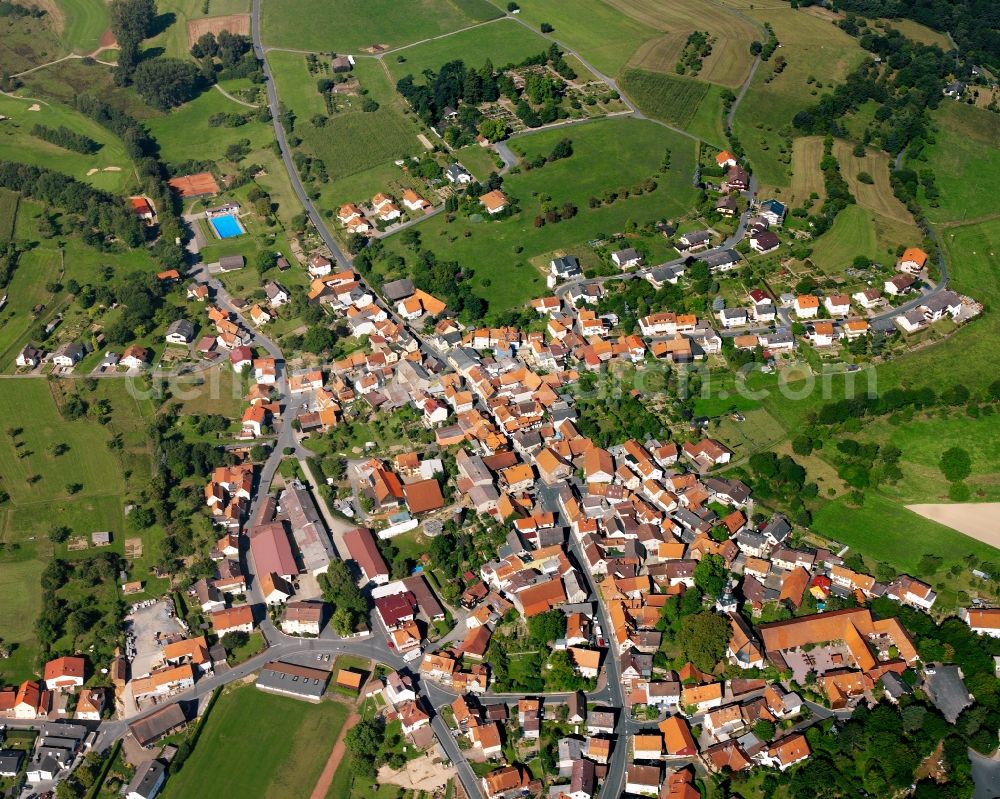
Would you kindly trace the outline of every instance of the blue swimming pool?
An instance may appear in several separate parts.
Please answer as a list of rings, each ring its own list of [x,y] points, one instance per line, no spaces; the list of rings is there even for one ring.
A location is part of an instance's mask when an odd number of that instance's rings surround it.
[[[213,217],[209,220],[220,239],[226,239],[236,237],[243,235],[244,231],[243,227],[235,216],[230,214]]]

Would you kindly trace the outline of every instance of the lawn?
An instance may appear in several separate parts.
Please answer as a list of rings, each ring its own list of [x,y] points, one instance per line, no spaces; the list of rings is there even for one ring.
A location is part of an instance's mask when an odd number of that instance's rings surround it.
[[[98,48],[102,34],[110,27],[109,4],[101,0],[56,0],[56,5],[62,17],[62,39],[66,48],[74,52],[85,54],[91,53]]]
[[[3,476],[3,484],[16,506],[69,500],[66,484],[77,482],[84,486],[72,501],[79,501],[89,497],[122,494],[124,486],[115,454],[105,446],[110,437],[106,429],[87,420],[66,421],[59,413],[47,381],[43,380],[0,381],[0,403],[5,408],[7,426],[24,428],[15,438],[6,432],[0,440],[0,472]],[[53,446],[60,443],[69,444],[69,450],[63,455],[53,455]],[[30,485],[26,478],[39,474],[42,478]]]
[[[384,62],[396,80],[409,73],[419,79],[426,68],[437,72],[443,64],[455,60],[461,60],[471,67],[480,68],[488,58],[498,69],[508,64],[521,62],[527,58],[548,50],[550,43],[540,35],[511,19],[500,19],[495,22],[468,30],[443,38],[421,43],[404,49],[397,54],[385,56]]]
[[[245,113],[253,111],[228,99],[218,91],[209,89],[190,102],[161,116],[151,119],[147,123],[150,131],[160,146],[162,159],[168,163],[181,163],[194,157],[207,161],[223,161],[226,147],[243,139],[249,140],[254,151],[269,146],[274,137],[271,123],[257,122],[252,115],[249,122],[238,127],[210,126],[208,122],[210,115],[217,113]],[[247,158],[247,163],[256,161],[256,156],[252,154]]]
[[[567,136],[572,142],[574,156],[506,178],[503,190],[518,201],[522,210],[508,219],[488,222],[462,216],[449,223],[442,214],[418,226],[424,245],[443,259],[453,259],[474,271],[473,284],[476,293],[489,301],[492,311],[516,306],[545,290],[544,275],[529,263],[530,259],[564,248],[577,246],[601,234],[609,235],[622,231],[630,220],[638,224],[687,212],[696,196],[690,180],[694,170],[695,143],[654,123],[625,118],[600,120],[564,129],[544,131],[513,139],[511,147],[530,158],[550,152],[557,141]],[[617,187],[629,187],[650,177],[657,181],[656,190],[596,208],[588,207],[589,197]],[[556,208],[569,201],[577,206],[579,212],[571,219],[537,229],[532,222],[540,211],[543,196]],[[657,172],[667,148],[671,150],[671,168],[666,175]],[[390,250],[408,254],[397,236],[385,240]]]
[[[996,212],[996,205],[993,200],[995,183],[1000,177],[1000,126],[991,112],[948,101],[943,103],[932,117],[938,126],[935,143],[927,147],[925,152],[940,192],[940,207],[927,209],[928,217],[934,222],[954,222],[973,219]],[[913,168],[920,168],[921,164],[913,164]]]
[[[0,399],[7,411],[7,422],[0,443],[0,470],[2,486],[12,499],[0,508],[0,541],[9,547],[0,556],[0,589],[16,581],[19,590],[4,592],[8,599],[0,610],[0,638],[20,644],[24,652],[8,662],[0,662],[0,673],[10,670],[31,671],[34,648],[33,624],[42,600],[37,578],[53,553],[68,558],[86,557],[101,551],[92,547],[80,552],[68,552],[66,544],[51,544],[47,535],[57,525],[69,526],[75,536],[89,537],[95,530],[112,532],[111,550],[122,553],[126,533],[144,539],[143,557],[133,565],[138,578],[147,580],[149,566],[155,561],[161,530],[156,527],[136,532],[127,529],[123,510],[126,494],[143,489],[150,478],[152,466],[145,420],[149,404],[137,402],[128,394],[124,381],[100,380],[93,393],[83,389],[83,396],[91,403],[107,398],[112,404],[111,422],[103,427],[90,418],[67,422],[57,410],[57,401],[71,386],[40,379],[0,381]],[[113,433],[122,435],[123,449],[116,453],[106,446]],[[71,496],[65,486],[75,482],[84,487]],[[69,449],[57,456],[53,444],[67,444]],[[40,475],[40,479],[29,485],[26,475]],[[132,474],[126,485],[125,472]],[[19,458],[21,452],[31,453]]]
[[[621,76],[621,88],[647,116],[683,128],[688,126],[709,89],[709,85],[703,82],[685,78],[674,77],[659,73],[636,69],[627,69]],[[715,144],[721,144],[722,139],[717,139]]]
[[[863,60],[864,53],[855,40],[829,22],[786,6],[750,11],[755,18],[771,22],[781,45],[769,62],[763,63],[756,73],[749,90],[736,114],[735,130],[761,183],[776,186],[790,186],[789,164],[790,153],[783,140],[783,132],[791,130],[791,121],[796,113],[817,100],[819,96],[841,80]],[[786,59],[788,65],[780,74],[771,78],[775,61],[779,55]],[[820,80],[822,88],[808,82],[810,78]]]
[[[939,47],[946,52],[953,48],[946,34],[932,29],[912,20],[904,19],[886,19],[879,21],[886,23],[888,27],[896,29],[906,37],[914,41]]]
[[[33,164],[57,170],[102,189],[114,192],[122,192],[136,185],[136,179],[132,164],[120,140],[102,126],[73,110],[58,104],[41,105],[39,111],[29,111],[33,101],[0,95],[0,114],[9,117],[0,127],[0,159]],[[65,126],[92,139],[102,145],[93,155],[83,154],[54,145],[32,135],[30,131],[36,123],[53,128]],[[92,169],[97,171],[90,175],[86,174]]]
[[[854,156],[852,144],[838,139],[834,144],[833,153],[839,160],[842,174],[858,204],[874,211],[888,218],[907,225],[914,225],[912,216],[905,206],[895,197],[890,184],[890,158],[884,151],[868,148],[865,155],[861,157]],[[858,180],[858,174],[866,172],[875,182],[870,184]]]
[[[501,16],[501,11],[487,0],[420,0],[419,9],[388,0],[284,0],[280,3],[263,3],[262,36],[266,45],[291,49],[359,53],[375,45],[394,48],[451,32]]]
[[[6,189],[0,189],[0,245],[10,240],[13,235],[15,226],[17,211],[20,198],[19,193]]]
[[[752,61],[749,51],[749,43],[759,36],[752,22],[719,6],[713,7],[711,14],[706,14],[703,6],[694,0],[584,0],[572,4],[557,0],[525,0],[521,5],[520,16],[535,27],[546,21],[554,27],[553,38],[577,51],[603,73],[615,76],[626,66],[652,71],[672,73],[688,34],[696,30],[707,31],[716,38],[712,54],[705,59],[699,77],[704,80],[735,88],[744,80]]]
[[[330,701],[314,704],[264,693],[251,684],[227,690],[217,701],[193,752],[180,771],[171,777],[164,790],[164,799],[179,799],[194,796],[239,796],[245,799],[280,799],[309,796],[323,768],[348,713],[347,705]]]

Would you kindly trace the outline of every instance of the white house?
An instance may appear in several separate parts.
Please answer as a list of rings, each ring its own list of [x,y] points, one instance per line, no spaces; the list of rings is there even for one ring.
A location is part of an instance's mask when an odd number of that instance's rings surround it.
[[[960,608],[959,616],[970,628],[975,633],[995,638],[1000,638],[1000,608]]]
[[[643,262],[642,256],[633,248],[626,248],[613,253],[611,258],[615,265],[622,269],[626,269],[641,266]]]
[[[193,340],[195,331],[194,326],[191,322],[185,319],[179,319],[170,324],[165,335],[165,340],[169,343],[183,345],[189,344]]]
[[[638,765],[632,764],[626,768],[625,793],[635,795],[657,796],[659,792],[661,779],[660,767],[651,765]]]
[[[66,343],[58,349],[52,359],[54,365],[61,367],[70,367],[74,366],[81,361],[85,353],[83,345],[78,343]]]
[[[268,281],[263,288],[268,299],[269,305],[273,308],[277,308],[289,302],[290,298],[289,292],[282,286],[274,281]]]
[[[43,351],[28,343],[20,352],[16,359],[16,365],[19,367],[28,367],[33,368],[38,366],[44,354]]]
[[[824,307],[831,316],[847,316],[850,311],[850,296],[842,294],[828,295],[824,300]]]
[[[881,295],[879,291],[875,289],[868,289],[866,290],[857,292],[852,295],[852,299],[865,310],[871,310],[879,305],[881,301]]]
[[[718,315],[721,322],[724,328],[730,328],[747,325],[748,321],[748,314],[745,308],[727,308],[720,311]]]
[[[315,253],[308,259],[307,270],[309,275],[315,278],[321,277],[332,273],[332,263],[330,259],[320,253]]]
[[[462,165],[456,162],[448,166],[445,170],[445,177],[450,183],[458,185],[467,185],[473,182],[473,177]]]
[[[818,314],[819,306],[819,299],[813,295],[799,295],[794,299],[793,307],[797,317],[802,318],[813,318]]]
[[[776,308],[772,302],[768,301],[754,305],[753,313],[756,320],[760,322],[773,322],[776,317]]]

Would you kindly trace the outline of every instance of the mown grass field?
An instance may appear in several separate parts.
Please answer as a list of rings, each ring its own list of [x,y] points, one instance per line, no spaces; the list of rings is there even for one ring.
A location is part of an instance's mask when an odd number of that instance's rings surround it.
[[[990,112],[946,100],[932,116],[938,127],[934,144],[927,147],[925,151],[930,166],[933,170],[940,193],[940,207],[927,207],[927,215],[934,222],[956,222],[975,219],[998,211],[994,199],[996,182],[1000,177],[1000,126],[995,115]],[[914,168],[920,169],[920,164],[914,164]]]
[[[224,795],[245,797],[249,799],[278,799],[309,796],[346,719],[348,709],[346,705],[330,701],[314,704],[264,693],[252,685],[245,684],[227,690],[217,701],[195,748],[181,770],[168,781],[163,793],[165,799],[185,799],[192,796]]]
[[[31,548],[23,548],[18,553],[0,555],[0,588],[6,600],[0,605],[0,637],[14,648],[11,658],[0,660],[0,683],[15,684],[34,675],[34,662],[37,650],[34,634],[34,622],[42,606],[42,592],[39,580],[43,567],[42,562],[33,556]]]
[[[902,223],[882,216],[860,205],[850,205],[839,214],[830,229],[813,242],[811,259],[815,265],[828,274],[833,275],[842,274],[856,255],[864,255],[873,260],[884,264],[894,262],[896,248],[900,245],[908,246],[920,241],[921,233],[915,225]]]
[[[851,205],[844,209],[837,217],[830,229],[813,242],[813,252],[810,258],[822,271],[833,275],[842,273],[856,255],[864,255],[875,260],[878,254],[874,226],[871,221],[869,212],[857,205]]]
[[[90,497],[119,494],[125,489],[115,455],[105,446],[110,437],[107,430],[86,420],[66,421],[58,412],[47,381],[43,380],[9,380],[0,382],[0,401],[6,409],[9,425],[22,428],[22,432],[15,438],[6,433],[0,439],[0,472],[5,490],[10,494],[14,505],[70,500],[71,496],[66,489],[67,484],[76,482],[83,485],[83,490],[74,496],[76,500]],[[52,453],[53,446],[60,443],[68,444],[70,450],[59,457]],[[40,475],[40,479],[32,485],[26,479],[33,475]]]
[[[884,151],[867,148],[865,156],[858,158],[853,155],[853,146],[847,142],[838,140],[834,142],[833,151],[841,166],[841,172],[858,204],[891,219],[904,224],[914,224],[912,216],[907,209],[895,196],[890,185],[890,158]],[[875,182],[870,184],[859,181],[857,176],[863,172],[867,172]]]
[[[822,173],[819,167],[823,154],[823,138],[818,136],[796,138],[793,143],[791,185],[787,192],[778,191],[790,206],[800,206],[815,193],[821,201],[825,196],[825,187]]]
[[[735,130],[761,183],[776,186],[790,186],[789,153],[783,151],[782,131],[792,132],[791,124],[793,116],[831,88],[862,61],[865,55],[855,40],[827,21],[783,5],[750,11],[754,18],[772,23],[781,45],[770,61],[762,64],[736,114]],[[779,55],[786,59],[787,65],[781,74],[766,82],[773,71],[773,64]],[[808,82],[810,77],[822,82],[822,89]]]
[[[948,501],[948,484],[943,478],[939,466],[941,454],[954,445],[965,450],[970,454],[972,471],[966,482],[972,491],[974,499],[982,501],[996,501],[1000,496],[1000,416],[985,416],[974,418],[950,414],[933,414],[896,425],[883,421],[865,426],[862,439],[890,443],[900,448],[902,455],[900,463],[904,478],[895,485],[882,487],[883,492],[903,503]]]
[[[706,31],[716,39],[712,52],[703,62],[698,78],[735,89],[745,80],[753,60],[749,52],[750,43],[761,36],[757,27],[747,18],[728,11],[720,6],[714,6],[708,14],[704,4],[695,0],[606,0],[614,8],[640,22],[665,32],[667,35],[647,44],[632,57],[630,66],[672,72],[688,35],[695,30]]]
[[[537,169],[510,176],[504,181],[504,191],[519,202],[522,211],[509,219],[487,222],[461,217],[449,224],[442,214],[418,226],[424,245],[442,258],[455,259],[475,272],[473,283],[476,293],[488,300],[493,310],[519,305],[544,291],[544,275],[528,261],[558,249],[576,246],[600,234],[619,233],[629,220],[640,223],[683,213],[690,208],[696,193],[691,184],[695,154],[695,143],[654,123],[627,118],[600,120],[564,129],[545,131],[513,139],[510,146],[530,157],[549,153],[557,141],[567,136],[572,142],[574,156]],[[588,200],[609,188],[630,186],[651,176],[658,182],[655,191],[623,199],[603,208],[589,209]],[[569,201],[579,208],[575,218],[538,229],[532,225],[544,194],[556,208]],[[657,174],[666,148],[672,150],[671,167],[666,175]],[[388,248],[409,256],[396,236],[385,239]]]
[[[83,54],[91,53],[98,48],[102,34],[110,27],[109,4],[101,0],[55,0],[61,15],[60,25],[63,43],[67,50]]]
[[[95,122],[70,109],[58,104],[41,105],[38,111],[29,111],[32,101],[0,95],[0,114],[10,117],[0,127],[0,159],[30,163],[59,171],[107,191],[123,192],[136,184],[133,165],[126,153],[123,145],[115,136]],[[51,144],[30,134],[35,123],[54,128],[64,126],[101,144],[101,148],[92,155],[83,154]],[[104,171],[108,166],[121,171]],[[100,170],[91,175],[86,174],[92,169]]]
[[[488,58],[497,69],[509,63],[519,63],[528,57],[548,50],[550,43],[546,39],[512,19],[499,19],[494,22],[457,33],[446,37],[404,48],[397,53],[384,56],[384,62],[396,81],[409,73],[422,82],[422,70],[429,69],[437,72],[443,64],[455,60],[461,60],[471,67],[480,68]]]
[[[720,145],[726,142],[723,120],[722,88],[710,83],[707,93],[698,104],[693,115],[686,126],[687,131],[707,142]]]
[[[906,37],[914,41],[930,45],[936,45],[946,52],[950,50],[952,46],[946,34],[932,29],[912,20],[904,19],[885,19],[879,21],[884,23],[889,27],[897,30]]]
[[[914,574],[923,555],[932,554],[942,558],[942,567],[930,582],[939,589],[950,580],[946,570],[953,565],[962,563],[963,558],[971,554],[983,561],[996,561],[997,550],[949,528],[924,518],[888,498],[873,492],[867,492],[862,507],[851,507],[844,498],[827,503],[815,516],[812,527],[819,533],[862,553],[873,560],[887,562],[896,568]]]
[[[554,27],[551,37],[577,51],[604,74],[615,75],[628,63],[633,53],[644,42],[657,36],[664,29],[643,22],[601,0],[579,0],[569,4],[561,0],[525,0],[521,5],[520,17],[536,29],[545,21]]]
[[[709,89],[708,84],[691,79],[680,78],[640,69],[627,69],[622,73],[620,87],[647,116],[683,128],[688,126]]]
[[[262,34],[265,45],[295,49],[360,53],[376,44],[393,48],[452,32],[502,15],[501,10],[486,0],[420,0],[419,4],[402,4],[391,0],[288,0],[277,3],[264,3],[262,11]]]
[[[19,193],[5,189],[0,189],[0,244],[10,240],[14,233],[16,218],[20,197]]]

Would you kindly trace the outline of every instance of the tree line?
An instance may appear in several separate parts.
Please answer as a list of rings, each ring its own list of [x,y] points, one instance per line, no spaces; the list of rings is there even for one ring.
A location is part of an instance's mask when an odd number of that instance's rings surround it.
[[[143,242],[144,234],[139,221],[121,199],[61,173],[41,167],[8,161],[0,161],[0,186],[20,193],[30,199],[61,208],[79,218],[81,226],[97,232],[102,236],[116,239],[131,247],[139,246]]]
[[[57,128],[53,128],[40,124],[35,124],[31,130],[31,135],[60,147],[84,154],[94,154],[103,146],[98,142],[82,134],[76,132],[62,125]]]

